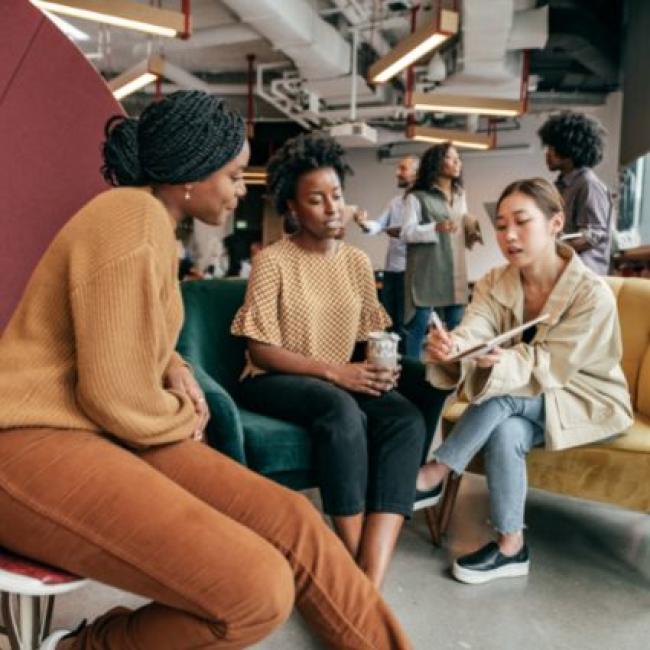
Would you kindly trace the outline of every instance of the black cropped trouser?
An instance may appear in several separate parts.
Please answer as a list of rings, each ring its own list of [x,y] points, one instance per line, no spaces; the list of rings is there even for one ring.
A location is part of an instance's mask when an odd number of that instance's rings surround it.
[[[395,389],[378,397],[350,393],[321,379],[295,375],[270,373],[244,380],[240,386],[239,401],[246,409],[304,426],[312,434],[315,453],[316,473],[325,513],[335,516],[353,515],[364,512],[388,512],[410,516],[415,493],[416,476],[421,462],[426,434],[425,422],[420,410]]]

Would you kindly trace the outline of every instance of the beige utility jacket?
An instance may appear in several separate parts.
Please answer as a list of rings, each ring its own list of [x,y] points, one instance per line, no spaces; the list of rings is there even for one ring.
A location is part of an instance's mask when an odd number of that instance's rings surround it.
[[[491,369],[479,369],[473,360],[427,366],[427,381],[440,388],[458,387],[470,402],[479,403],[496,396],[507,395],[530,397],[544,394],[546,409],[545,448],[557,450],[585,444],[625,431],[632,424],[632,409],[626,381],[620,365],[622,346],[615,298],[606,283],[585,266],[571,248],[559,244],[558,252],[569,261],[551,293],[542,312],[551,315],[547,321],[538,325],[536,334],[530,344],[523,343],[520,336],[503,345],[504,353]],[[477,283],[472,300],[460,325],[452,332],[460,352],[523,323],[524,294],[519,271],[514,267],[507,265],[492,270]]]

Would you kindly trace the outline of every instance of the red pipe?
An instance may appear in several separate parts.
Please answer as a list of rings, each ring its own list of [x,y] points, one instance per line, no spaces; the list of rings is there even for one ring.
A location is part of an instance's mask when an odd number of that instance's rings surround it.
[[[184,15],[184,26],[183,33],[179,36],[183,39],[188,39],[191,34],[191,0],[181,0],[182,12]]]
[[[529,81],[530,59],[530,50],[526,49],[523,54],[522,71],[522,76],[520,92],[520,99],[522,106],[522,112],[527,114],[528,106],[528,87]]]
[[[412,104],[412,98],[415,82],[414,64],[413,64],[407,68],[406,85],[405,105],[410,108]],[[417,13],[420,7],[419,5],[416,5],[411,8],[411,33],[416,31]],[[415,117],[413,113],[409,113],[407,117],[407,134],[410,127],[414,126],[415,122]]]
[[[491,148],[496,147],[496,138],[497,134],[496,125],[496,119],[491,116],[488,120],[488,126],[487,133],[491,140]]]
[[[254,135],[254,100],[253,93],[254,71],[254,66],[255,54],[248,54],[246,58],[248,62],[248,76],[247,80],[248,82],[247,105],[247,138],[252,139]]]

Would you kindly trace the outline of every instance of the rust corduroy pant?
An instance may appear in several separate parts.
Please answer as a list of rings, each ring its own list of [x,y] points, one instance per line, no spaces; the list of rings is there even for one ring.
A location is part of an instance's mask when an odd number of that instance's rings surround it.
[[[395,650],[412,647],[387,606],[307,499],[256,474],[201,443],[189,441],[138,451],[129,450],[94,432],[47,429],[0,430],[0,544],[21,554],[149,598],[154,602],[134,611],[114,609],[86,626],[77,638],[75,648],[122,650],[234,649],[247,647],[266,636],[287,618],[295,603],[311,627],[333,648]]]

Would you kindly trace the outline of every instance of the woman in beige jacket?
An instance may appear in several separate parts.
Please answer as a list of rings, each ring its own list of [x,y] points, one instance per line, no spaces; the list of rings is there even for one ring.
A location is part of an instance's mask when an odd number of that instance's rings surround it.
[[[477,283],[471,304],[460,326],[451,333],[435,329],[429,334],[427,348],[429,382],[441,388],[459,387],[471,403],[444,444],[436,451],[435,459],[419,470],[418,490],[439,489],[449,471],[461,473],[478,450],[484,449],[492,520],[499,540],[456,560],[451,571],[458,580],[475,585],[497,578],[527,575],[529,566],[528,551],[523,537],[525,496],[527,491],[525,457],[530,448],[543,444],[549,449],[562,449],[595,441],[624,431],[632,422],[629,394],[620,363],[621,339],[614,297],[604,281],[587,268],[570,248],[555,241],[564,224],[561,198],[553,186],[543,179],[529,179],[511,183],[499,198],[495,225],[500,248],[509,264],[492,270]],[[451,361],[453,355],[546,313],[547,319],[506,344],[475,358]]]

